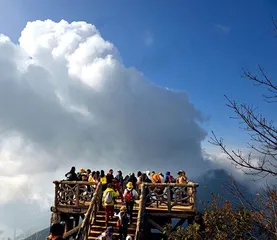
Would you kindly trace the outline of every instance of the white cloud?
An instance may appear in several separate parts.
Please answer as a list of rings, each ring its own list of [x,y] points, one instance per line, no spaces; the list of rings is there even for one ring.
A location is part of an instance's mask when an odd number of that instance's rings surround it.
[[[171,170],[173,173],[182,167],[192,176],[199,174],[209,163],[202,158],[201,143],[207,134],[197,123],[202,120],[202,116],[190,102],[187,94],[160,87],[146,80],[141,72],[133,68],[127,68],[121,63],[119,52],[113,44],[103,39],[95,26],[82,22],[69,23],[64,20],[58,23],[48,20],[28,23],[22,32],[18,44],[12,43],[7,36],[0,35],[0,128],[2,133],[0,144],[0,167],[5,170],[0,172],[1,186],[0,211],[5,213],[6,219],[1,219],[0,224],[12,225],[12,218],[19,214],[23,215],[22,224],[36,211],[45,219],[34,222],[33,227],[38,223],[48,223],[49,210],[53,192],[52,180],[63,177],[65,172],[72,166],[106,170],[111,167],[125,171],[144,169],[155,169],[159,171]],[[22,229],[27,226],[18,224]],[[146,42],[153,43],[153,38]]]
[[[148,30],[145,34],[144,39],[144,44],[148,47],[150,47],[152,44],[153,46],[154,40],[153,34],[149,31]]]
[[[231,28],[227,26],[220,24],[216,24],[214,25],[216,29],[220,31],[221,33],[226,34],[226,35],[230,33]]]

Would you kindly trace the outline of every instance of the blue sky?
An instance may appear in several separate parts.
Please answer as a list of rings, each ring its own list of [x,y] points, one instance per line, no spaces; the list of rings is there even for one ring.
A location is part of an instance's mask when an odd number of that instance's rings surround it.
[[[191,100],[210,120],[203,125],[207,131],[214,130],[220,135],[227,138],[233,145],[243,139],[235,121],[228,118],[233,112],[225,106],[226,101],[223,95],[226,94],[231,98],[251,103],[258,104],[268,117],[275,119],[275,113],[271,112],[272,107],[261,102],[261,96],[258,88],[252,88],[248,81],[241,79],[243,66],[255,71],[257,64],[264,65],[271,75],[277,77],[276,58],[276,39],[267,30],[272,28],[271,17],[277,17],[277,0],[253,0],[235,1],[209,0],[189,1],[185,0],[167,1],[151,1],[147,0],[133,1],[99,1],[85,0],[81,1],[55,0],[26,0],[22,1],[2,0],[0,4],[0,32],[10,37],[13,41],[17,40],[27,21],[50,19],[57,21],[64,19],[70,22],[82,20],[95,24],[104,38],[112,42],[119,50],[123,61],[126,66],[133,66],[142,71],[148,79],[162,86],[188,92]]]

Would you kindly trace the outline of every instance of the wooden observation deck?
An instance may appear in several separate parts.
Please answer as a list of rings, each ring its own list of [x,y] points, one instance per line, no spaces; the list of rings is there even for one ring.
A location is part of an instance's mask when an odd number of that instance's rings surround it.
[[[133,222],[128,229],[128,234],[136,240],[153,239],[152,233],[153,229],[158,230],[161,235],[170,233],[163,233],[163,229],[166,224],[171,224],[174,218],[176,223],[171,230],[174,230],[185,222],[192,223],[197,215],[196,195],[197,183],[190,182],[187,184],[177,184],[173,183],[169,184],[161,183],[156,184],[150,183],[143,183],[142,186],[140,199],[136,201],[134,209],[134,215]],[[54,181],[55,187],[55,195],[54,206],[51,207],[52,214],[51,219],[51,223],[61,221],[65,221],[65,231],[64,238],[68,240],[71,236],[76,240],[96,239],[105,229],[104,211],[101,207],[102,195],[102,188],[101,183],[96,184],[87,182],[77,181]],[[112,219],[111,223],[115,229],[115,235],[117,235],[116,228],[116,219]],[[118,209],[123,205],[118,198],[115,208]],[[79,219],[83,219],[82,220],[79,226]]]

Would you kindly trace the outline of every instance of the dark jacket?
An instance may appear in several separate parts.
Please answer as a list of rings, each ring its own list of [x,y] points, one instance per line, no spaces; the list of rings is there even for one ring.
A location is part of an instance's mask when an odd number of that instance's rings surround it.
[[[107,182],[107,184],[112,183],[112,181],[114,178],[115,177],[111,174],[109,172],[106,176]]]

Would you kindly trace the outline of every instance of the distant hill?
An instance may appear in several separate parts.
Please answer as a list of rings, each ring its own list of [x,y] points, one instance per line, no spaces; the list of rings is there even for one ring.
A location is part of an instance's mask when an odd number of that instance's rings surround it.
[[[225,170],[221,169],[211,169],[206,171],[199,177],[195,180],[199,183],[199,187],[197,190],[197,195],[198,201],[203,200],[201,201],[206,201],[211,200],[211,193],[218,194],[219,194],[225,199],[232,201],[234,201],[234,197],[227,192],[225,186],[224,188],[224,184],[228,183],[229,178],[230,180],[230,175]],[[249,192],[249,191],[245,193],[245,195],[248,199],[253,199],[254,195]],[[239,183],[237,183],[239,187],[243,187],[242,188],[247,190],[247,187]],[[199,203],[198,207],[200,211],[203,211],[203,206]]]
[[[49,234],[49,228],[46,228],[42,230],[24,239],[25,240],[45,240],[46,238]]]

